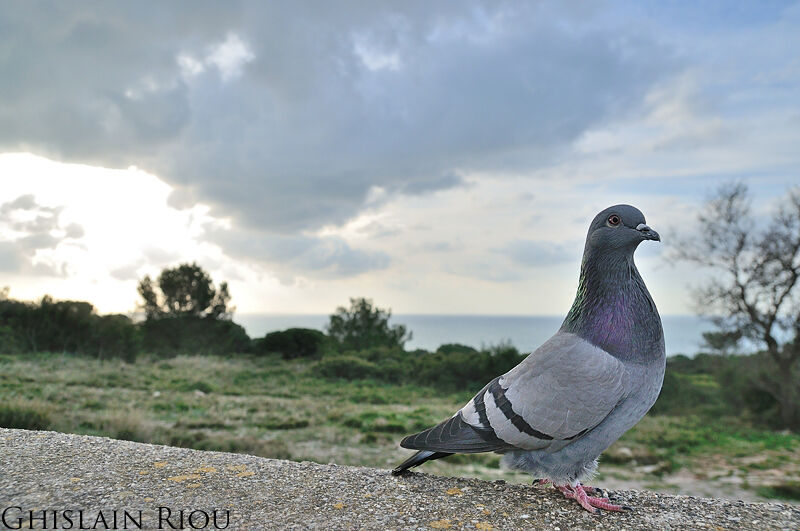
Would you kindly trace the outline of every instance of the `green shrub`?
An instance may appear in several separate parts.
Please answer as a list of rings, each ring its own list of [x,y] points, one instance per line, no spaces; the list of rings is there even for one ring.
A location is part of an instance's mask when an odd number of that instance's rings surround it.
[[[445,345],[434,353],[421,350],[407,352],[398,347],[379,346],[356,351],[350,350],[340,354],[324,357],[315,369],[315,374],[329,378],[350,379],[373,379],[392,384],[411,384],[431,386],[446,392],[477,391],[493,378],[508,371],[524,358],[513,346],[502,344],[479,351],[467,346],[452,344]]]
[[[433,386],[444,392],[477,391],[493,378],[508,371],[524,358],[513,346],[501,344],[481,351],[461,345],[448,345],[434,353],[421,350],[407,352],[398,347],[376,347],[324,357],[315,369],[315,374],[329,378],[350,379],[372,379],[387,383]]]
[[[21,352],[22,350],[23,341],[17,337],[15,330],[8,326],[0,326],[0,353],[9,354]]]
[[[473,354],[478,353],[478,350],[470,346],[465,345],[456,343],[450,343],[448,344],[443,344],[438,347],[437,352],[448,354],[452,353],[467,354]]]
[[[284,359],[307,358],[321,356],[327,337],[321,331],[307,328],[291,328],[286,330],[268,333],[265,337],[255,342],[255,351],[259,354],[274,352],[279,353]]]
[[[712,414],[720,414],[725,412],[726,408],[719,384],[712,374],[684,374],[669,370],[665,375],[661,392],[651,411],[657,414],[686,415],[691,412],[695,412],[701,409]]]
[[[732,411],[739,413],[748,413],[757,424],[774,428],[781,428],[780,409],[777,400],[762,387],[756,383],[755,378],[759,376],[769,378],[769,373],[778,372],[772,363],[764,359],[765,354],[754,354],[756,355],[728,357],[722,366],[717,369],[715,376],[719,382],[723,399]]]
[[[103,358],[117,357],[132,362],[139,350],[139,332],[129,318],[123,315],[112,315],[98,316],[91,304],[81,301],[56,301],[51,297],[46,295],[38,303],[18,301],[10,299],[0,299],[0,322],[4,323],[0,330],[0,352],[39,352],[43,351],[77,353]]]
[[[508,371],[520,362],[524,357],[512,345],[501,344],[482,351],[467,348],[453,348],[451,344],[444,350],[439,349],[436,353],[416,356],[413,362],[413,368],[410,373],[417,383],[431,385],[450,391],[460,391],[467,390],[476,392],[495,377]]]
[[[166,317],[148,320],[142,323],[142,339],[144,348],[149,351],[164,355],[175,355],[183,353],[224,355],[239,352],[246,352],[250,350],[250,340],[243,327],[231,321],[204,317],[183,316],[185,317]]]
[[[97,316],[93,333],[93,341],[99,358],[117,357],[129,362],[133,362],[141,348],[141,336],[140,331],[127,316],[118,314]]]
[[[777,428],[781,426],[778,402],[757,380],[769,381],[776,378],[774,365],[765,359],[765,354],[739,355],[724,356],[702,353],[692,358],[681,355],[670,357],[667,361],[667,368],[661,393],[652,410],[653,413],[683,415],[692,413],[704,415],[745,417],[754,424],[764,427]]]

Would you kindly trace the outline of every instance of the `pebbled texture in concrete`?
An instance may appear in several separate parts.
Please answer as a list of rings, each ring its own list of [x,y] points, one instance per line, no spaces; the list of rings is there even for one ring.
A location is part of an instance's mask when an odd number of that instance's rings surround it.
[[[590,515],[550,488],[434,476],[418,473],[393,478],[387,470],[274,460],[241,454],[200,451],[77,435],[0,428],[0,514],[5,510],[7,526],[15,527],[20,521],[27,528],[32,510],[34,527],[41,529],[43,510],[49,529],[69,528],[63,511],[67,510],[74,529],[78,529],[82,513],[84,528],[116,529],[160,529],[214,529],[215,510],[217,529],[228,524],[227,529],[622,529],[783,529],[800,530],[800,508],[788,505],[734,502],[647,492],[621,491],[611,493],[616,502],[634,507],[633,512]],[[135,520],[126,520],[124,510]]]

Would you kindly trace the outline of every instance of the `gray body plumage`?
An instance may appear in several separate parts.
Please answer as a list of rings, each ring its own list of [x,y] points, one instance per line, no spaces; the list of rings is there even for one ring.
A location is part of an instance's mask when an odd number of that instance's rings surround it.
[[[560,484],[574,485],[594,471],[600,454],[641,419],[654,403],[661,389],[665,366],[665,347],[660,318],[653,301],[633,261],[633,252],[642,240],[660,238],[645,223],[641,211],[626,205],[616,205],[598,214],[588,232],[576,298],[560,330],[513,369],[493,380],[451,418],[434,427],[403,439],[402,447],[421,450],[394,470],[395,474],[428,460],[453,454],[493,451],[505,454],[505,464]]]

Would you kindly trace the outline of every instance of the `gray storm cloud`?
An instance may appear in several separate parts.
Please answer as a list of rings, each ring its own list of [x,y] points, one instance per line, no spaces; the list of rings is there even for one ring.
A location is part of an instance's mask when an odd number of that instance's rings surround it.
[[[636,106],[672,65],[669,53],[633,28],[604,27],[597,16],[603,8],[567,4],[480,2],[302,2],[146,2],[13,3],[0,12],[0,151],[30,151],[59,159],[119,167],[133,164],[153,172],[177,188],[170,204],[182,208],[199,201],[211,205],[213,214],[228,217],[254,239],[265,237],[269,245],[251,245],[229,231],[209,236],[228,251],[266,261],[291,258],[314,270],[356,272],[365,267],[386,267],[386,257],[362,253],[334,240],[309,240],[307,234],[325,225],[339,224],[357,215],[374,186],[391,193],[422,194],[464,184],[460,174],[471,171],[522,171],[543,166],[584,132]],[[367,256],[363,266],[352,263]]]

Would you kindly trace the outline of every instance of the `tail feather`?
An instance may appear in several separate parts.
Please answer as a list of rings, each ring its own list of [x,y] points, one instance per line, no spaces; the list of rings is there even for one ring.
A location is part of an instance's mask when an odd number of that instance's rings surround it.
[[[509,444],[499,439],[490,428],[478,428],[465,422],[459,412],[451,418],[433,427],[416,434],[405,437],[400,443],[403,448],[454,453],[477,453],[495,451],[512,448]]]
[[[399,475],[401,474],[410,468],[417,466],[427,461],[438,459],[452,455],[452,453],[442,452],[436,452],[425,450],[420,450],[407,459],[393,470],[392,471],[392,475]]]
[[[398,475],[408,469],[419,465],[427,461],[446,457],[455,453],[477,453],[495,451],[503,451],[515,448],[498,438],[491,428],[481,428],[473,426],[465,422],[461,414],[458,413],[452,417],[433,427],[413,435],[404,438],[400,444],[404,448],[420,450],[392,471],[392,475]]]

